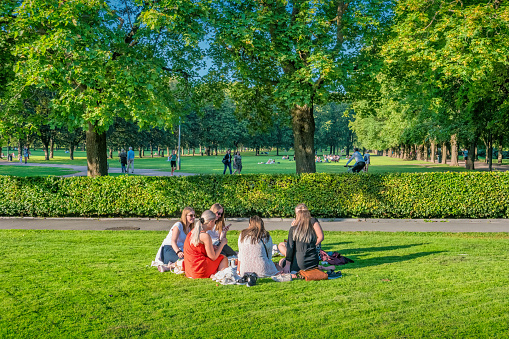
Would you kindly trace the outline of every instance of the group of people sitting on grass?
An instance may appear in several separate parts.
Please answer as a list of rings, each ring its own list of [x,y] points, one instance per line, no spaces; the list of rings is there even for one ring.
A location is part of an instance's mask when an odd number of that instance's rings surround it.
[[[253,273],[260,277],[267,277],[274,276],[284,273],[292,273],[312,268],[319,267],[319,255],[320,245],[324,238],[323,231],[317,219],[312,217],[306,205],[302,204],[297,205],[295,209],[296,216],[289,231],[288,238],[277,246],[279,251],[284,258],[277,263],[272,262],[273,242],[271,236],[265,229],[263,220],[258,216],[251,216],[248,228],[242,230],[238,239],[238,253],[228,246],[227,233],[232,224],[225,225],[224,208],[219,204],[214,204],[210,209],[203,212],[200,217],[196,216],[195,211],[190,207],[184,208],[180,221],[174,224],[157,253],[155,262],[161,272],[173,269],[178,263],[183,262],[182,268],[188,278],[209,278],[218,272],[229,267],[228,257],[236,257],[238,276],[243,276],[247,273]]]

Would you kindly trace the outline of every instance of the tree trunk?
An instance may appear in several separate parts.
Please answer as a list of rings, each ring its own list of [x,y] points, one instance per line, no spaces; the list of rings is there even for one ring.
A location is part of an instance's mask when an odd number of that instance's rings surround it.
[[[43,144],[43,148],[45,157],[44,160],[48,161],[50,160],[49,153],[49,142],[43,142],[41,137],[41,140]]]
[[[435,163],[436,161],[436,146],[435,141],[432,141],[431,144],[431,162]]]
[[[458,150],[457,135],[455,134],[454,133],[451,137],[451,166],[459,166],[458,159]]]
[[[503,139],[501,138],[499,138],[498,145],[498,164],[501,165],[502,165],[503,155]]]
[[[448,151],[447,150],[447,145],[445,141],[442,145],[442,164],[446,164],[447,162],[447,155]]]
[[[111,147],[109,150],[109,158],[112,159],[113,159],[113,150]]]
[[[70,143],[69,148],[69,152],[70,160],[74,160],[74,149],[75,147],[74,143]]]
[[[54,158],[54,141],[52,137],[50,140],[50,153],[49,158],[52,159]]]
[[[150,155],[152,159],[154,157],[153,150],[153,146],[151,142],[150,147]]]
[[[475,160],[475,155],[477,147],[477,137],[475,137],[471,142],[469,146],[469,149],[467,157],[468,157],[467,161],[466,162],[466,168],[470,170],[474,170],[475,168],[475,164],[474,166]]]
[[[478,155],[477,144],[474,150],[473,159],[474,157],[475,161],[478,161]]]
[[[142,158],[143,157],[142,152],[142,147],[139,147],[138,152],[139,150],[139,158]]]
[[[314,150],[314,141],[315,123],[313,115],[313,108],[306,105],[302,106],[295,105],[291,110],[293,134],[294,138],[294,145],[296,164],[296,174],[307,173],[316,173],[316,168]]]
[[[94,129],[94,127],[90,122],[86,133],[87,157],[87,176],[91,177],[104,176],[108,175],[107,164],[107,155],[106,132],[98,133]]]
[[[219,155],[218,154],[218,148],[216,144],[214,147],[215,152],[215,156]]]
[[[492,168],[493,152],[493,140],[491,132],[489,135],[487,148],[486,153],[486,157],[488,160],[488,167],[490,172],[494,169]]]

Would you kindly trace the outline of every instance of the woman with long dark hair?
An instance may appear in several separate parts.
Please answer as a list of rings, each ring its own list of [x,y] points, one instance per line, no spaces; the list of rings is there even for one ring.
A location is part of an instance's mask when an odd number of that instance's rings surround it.
[[[286,258],[281,261],[281,265],[285,273],[292,271],[299,271],[317,267],[319,263],[318,249],[324,238],[323,231],[320,224],[317,219],[312,217],[306,205],[300,204],[295,207],[296,218],[292,223],[289,233],[287,243],[281,243],[277,246],[284,257]]]

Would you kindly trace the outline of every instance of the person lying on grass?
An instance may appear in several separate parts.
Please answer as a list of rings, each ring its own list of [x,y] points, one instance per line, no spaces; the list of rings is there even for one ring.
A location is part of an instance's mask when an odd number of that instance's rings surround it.
[[[319,254],[320,245],[324,238],[323,231],[320,224],[316,218],[312,218],[306,204],[300,204],[295,207],[296,219],[292,222],[286,245],[284,242],[278,245],[278,249],[285,258],[280,261],[280,265],[283,269],[284,274],[292,271],[299,272],[297,271],[318,267],[319,263]]]
[[[212,240],[214,246],[217,246],[223,237],[226,237],[226,234],[230,228],[231,224],[225,225],[225,217],[224,208],[218,203],[211,205],[210,210],[216,214],[216,219],[214,228],[206,232],[211,236]],[[221,253],[222,254],[227,257],[234,256],[237,254],[229,245],[225,245]]]
[[[200,218],[195,221],[193,230],[187,236],[184,245],[184,270],[187,277],[196,279],[201,278],[208,278],[212,275],[228,267],[228,261],[226,257],[220,254],[227,242],[226,237],[223,237],[217,247],[213,247],[212,239],[207,232],[215,227],[216,215],[213,211],[208,210],[203,212]]]
[[[256,273],[258,277],[265,277],[277,275],[281,270],[281,268],[276,266],[272,260],[272,252],[273,242],[269,233],[265,230],[263,220],[258,216],[253,216],[250,218],[248,228],[241,231],[238,241],[238,246],[239,250],[238,255],[238,260],[239,258],[237,269],[241,277],[247,272]]]
[[[185,207],[182,212],[180,220],[173,225],[167,236],[163,241],[156,255],[155,261],[163,264],[157,266],[160,272],[164,272],[172,268],[173,268],[175,262],[184,257],[184,251],[183,253],[185,239],[191,228],[195,220],[195,211],[190,207]]]

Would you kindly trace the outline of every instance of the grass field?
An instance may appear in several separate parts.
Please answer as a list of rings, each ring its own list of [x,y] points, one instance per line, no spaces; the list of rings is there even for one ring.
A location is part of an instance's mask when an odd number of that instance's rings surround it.
[[[0,166],[0,175],[12,175],[21,177],[44,176],[53,176],[57,175],[58,176],[76,173],[76,171],[69,169],[61,168],[39,167],[32,167],[21,165],[11,165],[7,166]]]
[[[464,338],[509,338],[509,276],[507,270],[509,239],[508,233],[482,234],[343,232],[326,232],[323,247],[326,251],[338,251],[356,262],[342,267],[343,279],[315,282],[295,281],[279,284],[269,279],[261,279],[256,287],[217,285],[209,279],[192,280],[169,273],[160,273],[149,265],[166,233],[134,231],[46,231],[9,230],[0,232],[2,264],[0,268],[0,338],[192,338]],[[282,241],[287,232],[273,231],[272,236],[275,242]],[[236,248],[237,231],[229,233],[230,246]]]
[[[434,172],[457,171],[465,171],[464,167],[452,167],[448,165],[436,164],[427,162],[409,161],[380,156],[372,156],[371,164],[369,170],[370,173],[400,172]],[[274,155],[277,152],[269,152],[269,155],[254,156],[254,152],[246,152],[242,154],[243,169],[242,174],[255,174],[262,173],[266,174],[279,173],[287,174],[295,173],[295,161],[283,160],[282,156],[288,153],[280,152],[279,156]],[[181,158],[181,172],[187,173],[204,174],[222,174],[224,167],[221,161],[224,155],[212,156],[190,156],[186,155]],[[30,162],[40,163],[63,164],[86,166],[86,153],[79,151],[74,152],[75,160],[69,160],[69,155],[61,151],[55,151],[55,158],[45,162],[43,151],[32,151]],[[151,158],[148,154],[148,157],[141,158],[136,158],[134,163],[135,169],[154,169],[162,171],[171,171],[170,164],[166,158],[157,157]],[[347,160],[343,158],[339,163],[317,163],[317,172],[328,173],[342,173],[346,172],[345,164]],[[120,164],[116,155],[113,159],[108,160],[110,168],[120,168]],[[16,171],[11,171],[4,169],[3,175],[16,175]],[[265,163],[269,159],[274,159],[277,164],[260,164],[261,162]]]

